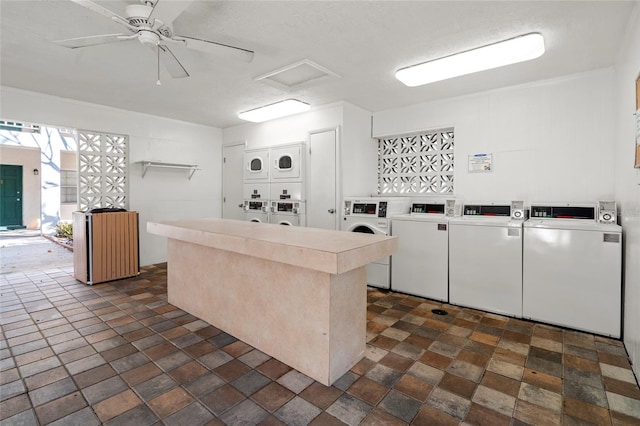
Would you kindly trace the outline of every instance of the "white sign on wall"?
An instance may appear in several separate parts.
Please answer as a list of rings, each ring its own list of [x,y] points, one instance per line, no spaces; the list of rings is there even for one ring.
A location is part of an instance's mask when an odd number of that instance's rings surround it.
[[[491,172],[493,168],[492,154],[476,154],[468,156],[468,172]]]

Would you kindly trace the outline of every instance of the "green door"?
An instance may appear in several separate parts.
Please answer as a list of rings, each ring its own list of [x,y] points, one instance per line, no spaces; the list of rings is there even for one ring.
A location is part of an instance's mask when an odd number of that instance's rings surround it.
[[[0,165],[0,226],[22,225],[22,166],[12,165]]]

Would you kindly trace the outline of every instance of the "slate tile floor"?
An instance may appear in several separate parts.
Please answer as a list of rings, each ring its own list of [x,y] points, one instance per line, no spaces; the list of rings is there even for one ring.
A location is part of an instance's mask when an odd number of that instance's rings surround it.
[[[397,294],[368,290],[367,356],[331,387],[324,386],[250,346],[166,303],[166,264],[146,266],[139,277],[89,287],[73,280],[71,268],[0,274],[0,423],[8,425],[50,424],[59,425],[196,425],[200,424],[375,425],[449,425],[466,424],[497,425],[555,424],[640,425],[640,392],[623,346],[619,341]],[[446,317],[432,314],[434,307],[448,310]]]

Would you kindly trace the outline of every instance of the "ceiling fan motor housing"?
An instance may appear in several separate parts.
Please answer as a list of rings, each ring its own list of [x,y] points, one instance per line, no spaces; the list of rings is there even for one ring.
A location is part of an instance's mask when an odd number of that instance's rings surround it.
[[[125,11],[125,15],[130,25],[137,27],[143,27],[147,26],[150,28],[152,25],[148,18],[153,10],[151,6],[140,4],[133,4],[127,6]]]
[[[152,4],[146,3],[148,4],[138,4],[128,5],[125,12],[127,20],[131,26],[138,28],[138,38],[141,43],[147,45],[156,45],[160,40],[160,35],[170,39],[173,37],[173,33],[170,27],[157,19],[152,22],[148,19],[152,12],[153,8]]]

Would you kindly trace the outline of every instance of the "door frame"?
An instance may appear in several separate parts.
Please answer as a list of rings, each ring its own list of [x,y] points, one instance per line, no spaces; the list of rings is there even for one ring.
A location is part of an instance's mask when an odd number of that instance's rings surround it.
[[[11,206],[19,213],[19,223],[4,223],[0,224],[0,226],[15,227],[22,228],[24,220],[24,166],[15,164],[0,164],[0,168],[13,168],[17,171],[16,178],[18,185],[16,185],[16,189],[17,193],[16,197],[19,197],[19,200],[14,200],[14,202]],[[4,205],[3,199],[0,205],[0,209],[3,209]],[[3,181],[1,184],[4,185]],[[0,177],[2,176],[0,173]],[[19,209],[17,208],[19,205]]]
[[[306,157],[307,171],[305,178],[305,184],[308,186],[311,160],[311,136],[315,134],[324,133],[330,131],[335,131],[335,185],[336,211],[335,230],[340,230],[340,225],[343,218],[343,210],[342,201],[343,197],[342,190],[342,145],[341,128],[340,124],[335,126],[327,127],[313,130],[308,132],[307,141]],[[309,188],[306,188],[306,193],[309,194]]]

